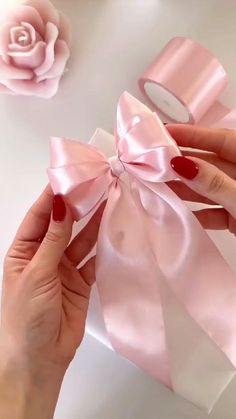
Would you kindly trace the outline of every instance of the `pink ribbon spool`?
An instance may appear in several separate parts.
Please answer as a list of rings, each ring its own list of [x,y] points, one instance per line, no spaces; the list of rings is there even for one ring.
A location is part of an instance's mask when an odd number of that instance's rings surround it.
[[[139,81],[140,89],[156,109],[161,112],[167,117],[179,123],[199,123],[204,116],[205,124],[210,125],[224,116],[229,113],[229,109],[216,101],[228,84],[228,77],[223,67],[217,58],[203,46],[190,39],[182,37],[176,37],[169,41],[152,64],[145,72]]]

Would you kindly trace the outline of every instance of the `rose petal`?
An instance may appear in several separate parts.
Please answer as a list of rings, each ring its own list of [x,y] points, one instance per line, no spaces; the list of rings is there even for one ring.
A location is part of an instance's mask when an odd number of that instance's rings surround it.
[[[68,18],[61,12],[59,12],[60,19],[59,32],[59,38],[64,40],[66,42],[69,47],[71,43],[71,31],[70,22]]]
[[[32,45],[22,46],[18,44],[9,44],[8,47],[8,55],[10,51],[11,52],[27,52],[31,50],[32,49]]]
[[[30,23],[26,22],[22,22],[22,26],[27,30],[30,35],[31,43],[31,45],[35,44],[37,36],[37,33],[35,29]]]
[[[26,22],[32,25],[35,29],[38,32],[43,36],[44,34],[45,26],[43,21],[40,15],[36,9],[27,5],[16,5],[14,8],[4,14],[4,20],[7,22],[16,22],[19,24],[23,23],[21,22]],[[15,23],[10,26],[12,26],[16,25],[16,23]]]
[[[57,93],[59,85],[60,80],[60,76],[59,78],[45,80],[40,83],[36,83],[35,81],[11,80],[7,80],[6,82],[6,86],[17,95],[35,96],[39,96],[39,97],[48,99],[52,97]]]
[[[8,50],[8,45],[11,41],[10,40],[10,34],[11,28],[17,23],[13,23],[7,23],[3,24],[0,28],[0,54],[5,62],[8,63],[9,63]]]
[[[12,58],[12,61],[17,67],[22,68],[27,68],[34,69],[41,65],[43,61],[44,63],[45,57],[45,52],[46,46],[45,42],[41,41],[40,40],[30,51],[26,52],[18,51],[9,52],[9,56],[13,57]]]
[[[0,83],[0,94],[7,94],[11,93],[14,94],[9,88],[4,85]]]
[[[64,74],[65,67],[70,55],[70,51],[65,41],[63,40],[57,40],[56,44],[55,45],[55,60],[53,65],[50,70],[37,78],[37,82],[41,82],[42,80],[49,79],[62,76],[63,72]]]
[[[13,43],[16,41],[16,36],[17,32],[18,32],[24,28],[21,26],[13,26],[12,28],[11,26],[10,33],[10,42]]]
[[[35,43],[39,41],[42,41],[42,38],[38,32],[36,32],[32,25],[29,24],[25,22],[22,22],[23,27],[27,28],[30,32],[32,40],[32,44],[30,45],[22,46],[18,44],[14,43],[8,45],[8,51],[13,52],[13,51],[15,52],[19,51],[26,52],[32,49],[32,45],[33,47]]]
[[[53,24],[49,22],[49,23],[46,24],[45,41],[46,45],[47,43],[45,54],[45,60],[42,65],[35,70],[35,75],[40,76],[44,74],[48,71],[49,71],[53,64],[55,59],[55,52],[54,54],[55,43],[58,37],[58,28]]]
[[[49,0],[26,0],[26,4],[36,9],[45,23],[51,22],[57,26],[59,26],[60,19],[59,16],[59,12]]]
[[[43,89],[39,96],[46,99],[49,99],[56,95],[56,94],[58,90],[61,77],[56,77],[58,78],[50,79],[46,80],[44,83]]]
[[[0,58],[0,83],[3,83],[5,86],[5,80],[12,79],[21,79],[30,80],[32,79],[34,75],[32,71],[30,70],[17,68],[12,65],[8,65],[3,61],[1,57]]]

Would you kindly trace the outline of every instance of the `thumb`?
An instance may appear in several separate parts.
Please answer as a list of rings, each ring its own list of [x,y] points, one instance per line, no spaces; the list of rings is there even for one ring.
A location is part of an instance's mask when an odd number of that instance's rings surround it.
[[[189,187],[196,192],[224,207],[235,219],[236,217],[236,206],[235,202],[236,190],[236,182],[222,171],[215,166],[198,158],[178,156],[171,160],[171,165],[174,171],[180,176],[182,181]]]
[[[55,195],[53,199],[53,206],[52,211],[51,218],[48,229],[42,242],[35,256],[35,261],[39,263],[43,261],[43,265],[54,269],[58,266],[71,238],[72,233],[73,219],[71,213],[64,200],[62,195]]]

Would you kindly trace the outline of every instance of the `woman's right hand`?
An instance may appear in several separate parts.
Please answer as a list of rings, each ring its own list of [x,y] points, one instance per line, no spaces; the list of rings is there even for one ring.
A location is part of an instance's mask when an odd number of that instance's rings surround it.
[[[204,228],[218,230],[229,229],[229,231],[236,235],[236,131],[223,129],[210,129],[188,125],[173,124],[165,126],[171,135],[183,152],[183,156],[175,157],[171,162],[172,167],[175,171],[182,182],[178,181],[169,182],[168,184],[175,193],[184,200],[209,204],[215,206],[195,211],[194,213]],[[186,148],[192,148],[193,150],[187,152]]]

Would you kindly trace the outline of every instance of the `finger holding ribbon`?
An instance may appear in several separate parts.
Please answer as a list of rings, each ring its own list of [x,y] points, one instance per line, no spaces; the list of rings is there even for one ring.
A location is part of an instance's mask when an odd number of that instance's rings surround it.
[[[175,142],[157,116],[131,95],[124,93],[119,100],[115,133],[117,155],[108,159],[94,146],[66,139],[51,139],[51,167],[48,172],[53,191],[64,195],[76,219],[81,219],[107,199],[99,231],[97,247],[96,276],[104,320],[110,341],[114,349],[173,390],[202,407],[210,409],[235,374],[236,356],[236,291],[235,276],[215,246],[186,205],[165,183],[176,179],[176,174],[171,166],[172,159],[182,156]]]
[[[222,207],[202,209],[194,212],[204,228],[211,229],[229,229],[232,233],[236,234],[236,207],[235,203],[236,189],[236,170],[235,166],[236,160],[236,132],[232,130],[202,128],[185,125],[168,125],[168,130],[176,141],[180,147],[185,147],[193,149],[192,152],[184,151],[185,157],[174,158],[172,162],[172,166],[187,187],[179,185],[174,181],[170,185],[177,194],[186,200],[193,200],[192,190],[198,194],[197,201],[204,202],[203,196],[208,199],[208,203],[212,203]],[[205,150],[200,152],[197,150]]]

